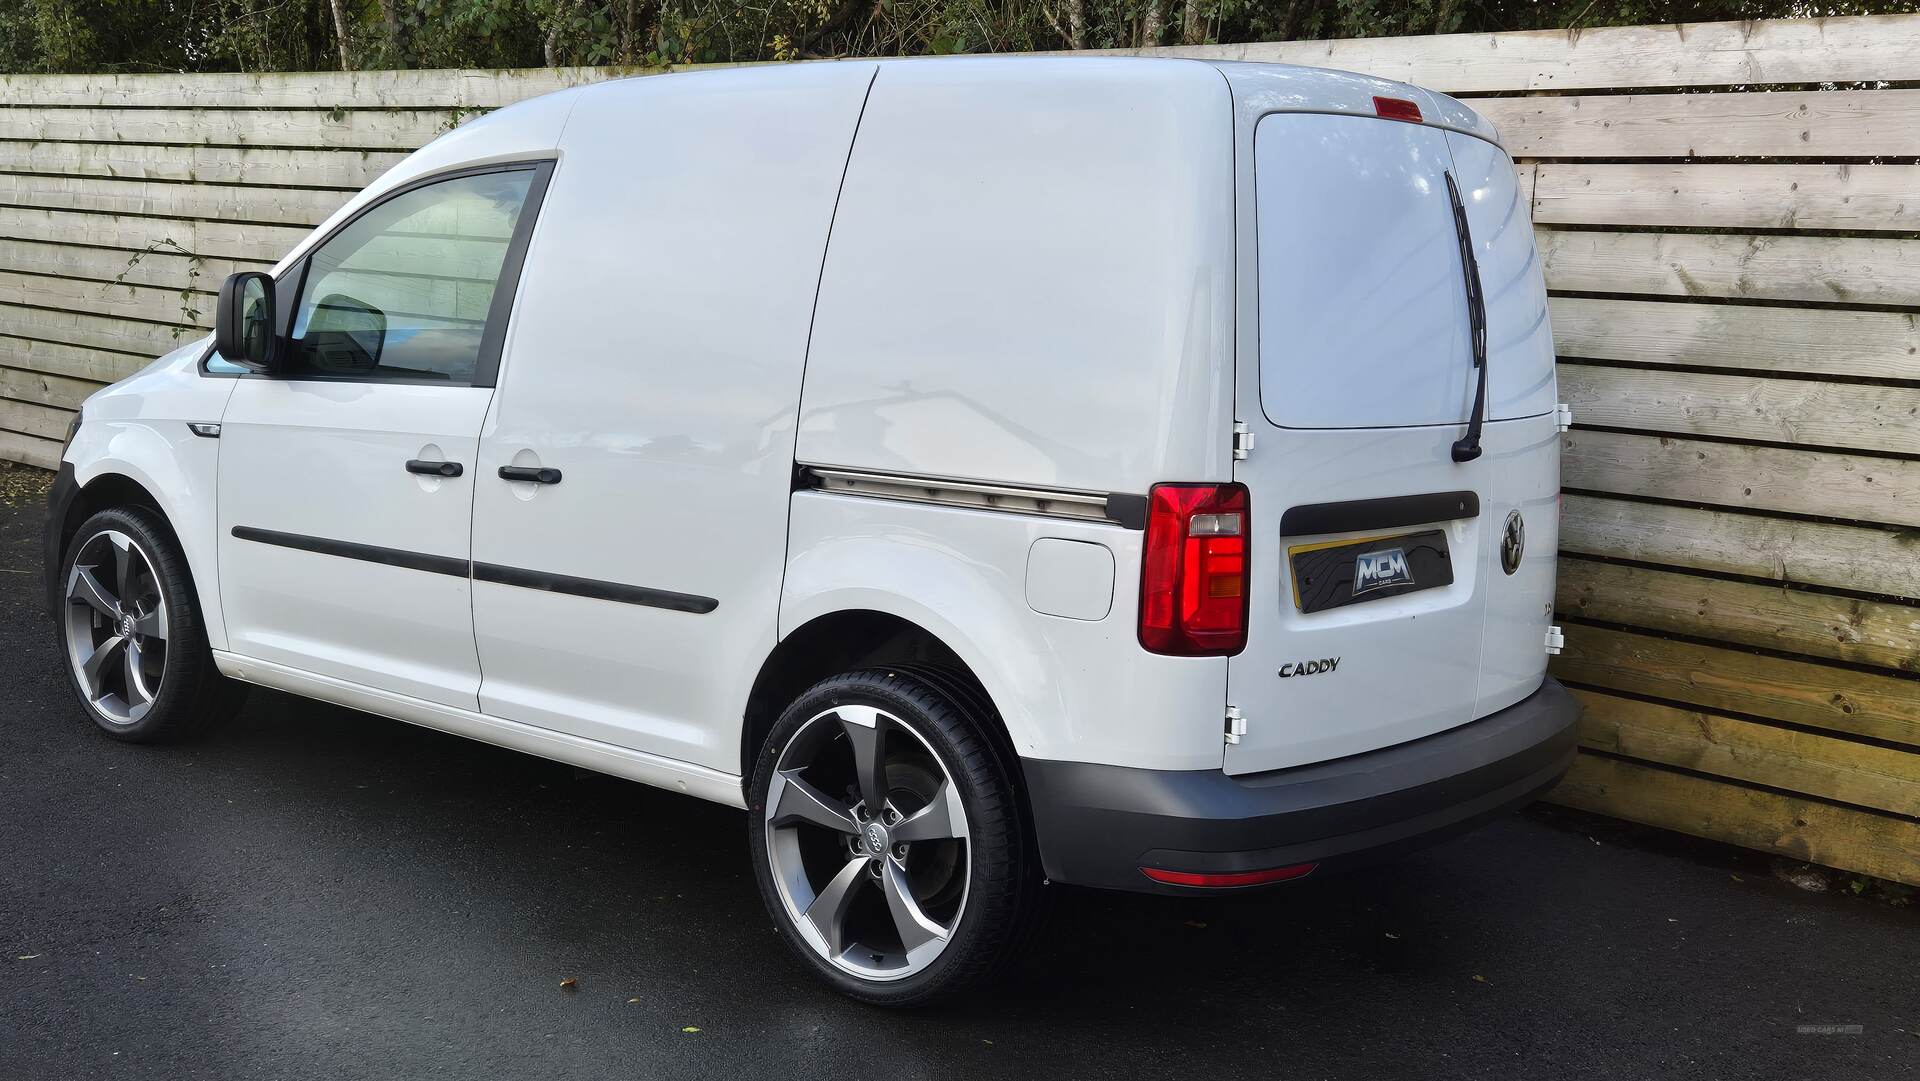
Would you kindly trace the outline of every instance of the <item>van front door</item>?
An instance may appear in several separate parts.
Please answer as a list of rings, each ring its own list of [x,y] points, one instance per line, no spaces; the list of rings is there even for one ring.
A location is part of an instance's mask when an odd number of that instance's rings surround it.
[[[491,395],[501,332],[545,165],[483,170],[410,186],[352,218],[282,279],[280,302],[295,305],[281,370],[273,377],[242,376],[222,419],[218,506],[220,583],[232,650],[238,654],[446,705],[476,710],[479,671],[472,631],[469,561],[473,479],[479,432]]]

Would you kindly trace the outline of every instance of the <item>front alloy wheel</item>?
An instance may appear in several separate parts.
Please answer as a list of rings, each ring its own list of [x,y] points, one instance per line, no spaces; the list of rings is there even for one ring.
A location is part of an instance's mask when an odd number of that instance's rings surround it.
[[[244,689],[220,676],[213,665],[185,558],[162,517],[146,507],[115,507],[97,512],[79,527],[61,565],[62,601],[55,619],[75,692],[96,724],[113,737],[135,743],[186,738],[223,719],[239,706]]]
[[[69,661],[80,690],[97,715],[109,724],[131,725],[140,721],[152,707],[164,676],[169,628],[166,608],[151,560],[134,539],[120,530],[106,529],[84,540],[70,565],[65,592],[65,639]]]
[[[782,934],[806,962],[840,990],[867,1001],[896,1006],[919,1002],[976,979],[1003,961],[1031,903],[1031,864],[1004,768],[963,703],[908,673],[870,671],[831,678],[802,696],[773,729],[754,780],[753,848],[762,889]]]

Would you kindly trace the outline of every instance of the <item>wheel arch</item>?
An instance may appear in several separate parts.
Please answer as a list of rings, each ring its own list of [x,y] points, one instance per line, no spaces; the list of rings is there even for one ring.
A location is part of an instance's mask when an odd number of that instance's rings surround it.
[[[74,533],[89,516],[109,506],[140,506],[158,515],[185,557],[209,643],[215,649],[225,648],[226,638],[218,590],[213,492],[218,440],[168,439],[156,423],[112,420],[95,421],[90,412],[66,458],[74,467],[75,495],[58,527],[61,531],[58,550],[64,556]]]
[[[1013,738],[991,692],[972,666],[939,635],[906,616],[870,608],[846,608],[817,614],[781,638],[762,663],[750,690],[743,719],[740,759],[743,784],[750,785],[761,745],[788,705],[809,687],[835,674],[865,668],[883,667],[904,671],[930,683],[978,716],[1024,801],[1023,772]]]

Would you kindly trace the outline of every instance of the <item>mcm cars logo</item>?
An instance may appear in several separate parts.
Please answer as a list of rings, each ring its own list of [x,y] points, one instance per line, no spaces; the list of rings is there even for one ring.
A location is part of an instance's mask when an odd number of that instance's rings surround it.
[[[1352,590],[1355,595],[1390,586],[1414,584],[1414,579],[1402,549],[1393,548],[1378,551],[1361,553],[1356,557]]]

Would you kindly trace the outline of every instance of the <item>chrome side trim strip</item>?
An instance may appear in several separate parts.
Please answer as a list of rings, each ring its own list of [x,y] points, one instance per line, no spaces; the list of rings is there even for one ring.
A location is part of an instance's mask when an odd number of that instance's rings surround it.
[[[1144,529],[1145,497],[1135,495],[1038,488],[804,465],[799,474],[802,485],[817,490],[885,499],[1110,523],[1133,529]]]

